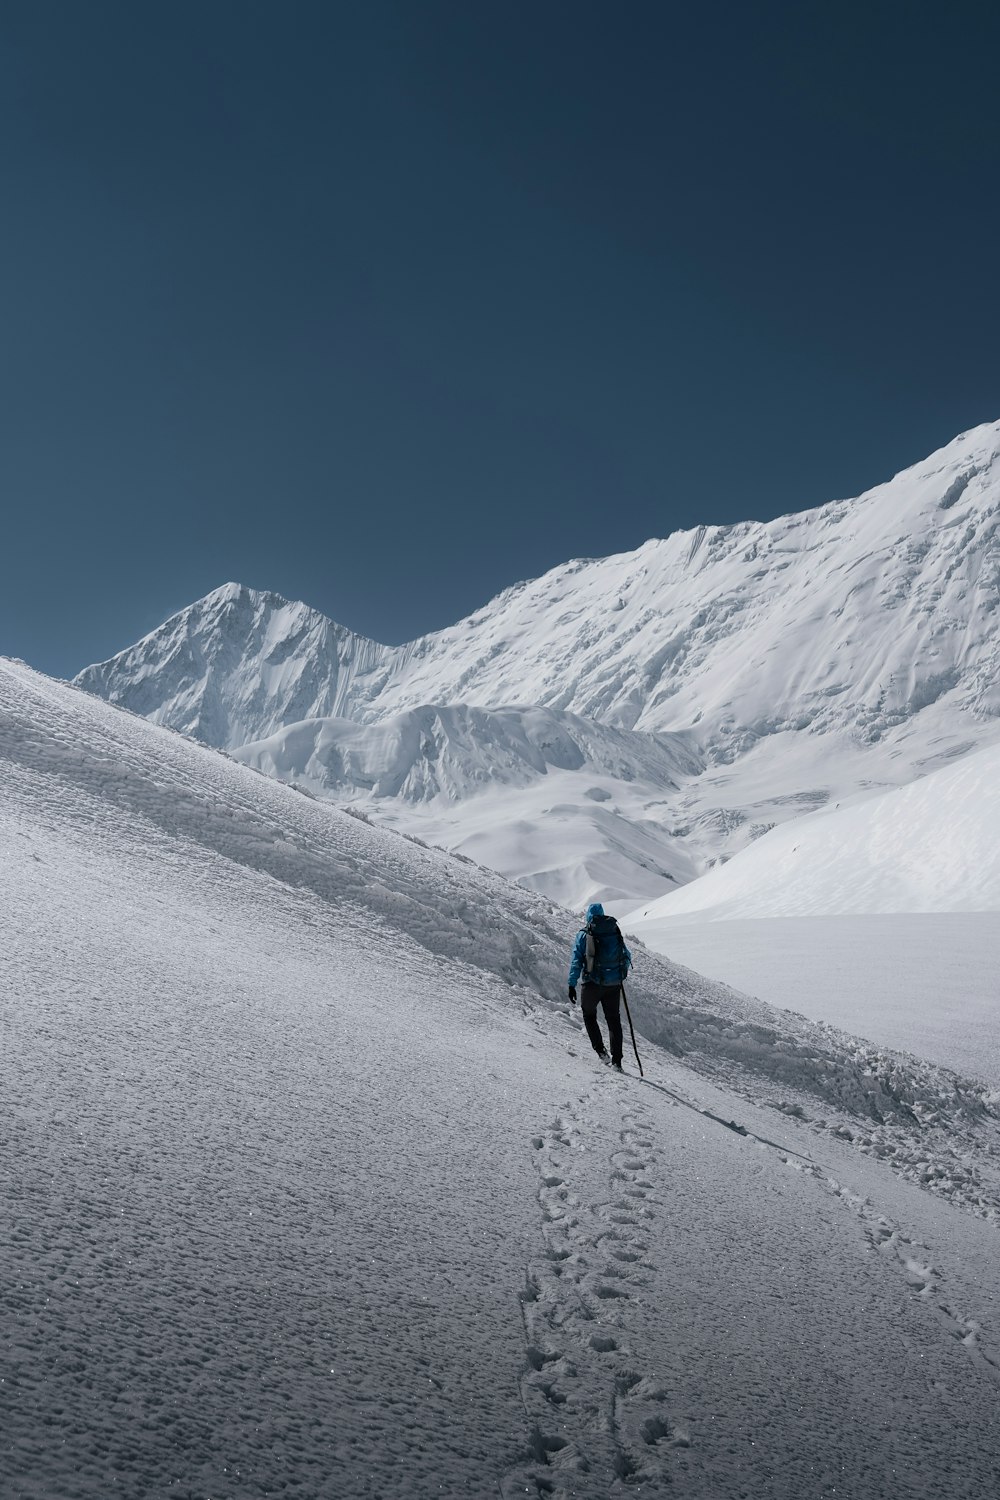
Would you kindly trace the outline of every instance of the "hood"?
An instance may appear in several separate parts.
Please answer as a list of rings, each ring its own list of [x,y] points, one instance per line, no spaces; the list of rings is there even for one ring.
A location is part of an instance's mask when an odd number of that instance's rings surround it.
[[[603,905],[600,903],[591,903],[587,908],[585,920],[586,924],[590,924],[595,919],[605,916]]]

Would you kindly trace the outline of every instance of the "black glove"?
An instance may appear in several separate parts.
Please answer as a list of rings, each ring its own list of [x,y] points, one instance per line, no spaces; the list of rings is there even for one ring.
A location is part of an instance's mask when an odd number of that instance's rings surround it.
[[[571,1002],[575,1005],[577,999],[576,988],[573,986],[569,986],[568,995]]]

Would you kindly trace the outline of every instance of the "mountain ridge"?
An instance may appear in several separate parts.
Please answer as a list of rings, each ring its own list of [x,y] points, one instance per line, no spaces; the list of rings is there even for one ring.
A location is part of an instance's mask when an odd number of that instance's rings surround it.
[[[699,526],[606,558],[575,559],[509,588],[456,624],[395,647],[370,641],[301,604],[232,584],[211,593],[114,658],[80,672],[74,683],[233,753],[292,730],[305,747],[310,735],[295,726],[327,719],[326,745],[390,723],[430,710],[567,714],[625,734],[682,735],[699,764],[679,787],[652,788],[638,812],[661,822],[670,879],[687,880],[790,815],[871,787],[899,785],[1000,736],[1000,422],[967,431],[926,459],[862,494],[768,521]],[[557,877],[549,893],[572,903],[596,895],[639,901],[653,896],[637,866],[635,891],[603,886],[591,876],[608,836],[594,829],[588,880],[571,887]],[[401,780],[441,789],[434,745],[427,741],[426,765],[412,764]],[[496,868],[525,876],[509,848]],[[459,804],[482,797],[482,783],[458,794]],[[288,765],[288,779],[308,782],[303,765]],[[510,801],[495,811],[499,827],[513,811]],[[489,752],[499,766],[505,750],[498,739]]]

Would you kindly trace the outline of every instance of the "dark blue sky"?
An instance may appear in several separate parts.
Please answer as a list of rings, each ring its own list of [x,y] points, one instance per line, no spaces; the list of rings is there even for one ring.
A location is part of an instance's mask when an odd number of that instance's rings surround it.
[[[18,2],[0,9],[0,547],[0,649],[62,676],[129,643],[175,609],[230,578],[302,598],[355,629],[392,643],[456,620],[506,585],[572,556],[610,553],[700,522],[763,518],[861,490],[1000,410],[1000,130],[996,81],[1000,9],[994,5],[588,3],[584,0],[353,0]]]

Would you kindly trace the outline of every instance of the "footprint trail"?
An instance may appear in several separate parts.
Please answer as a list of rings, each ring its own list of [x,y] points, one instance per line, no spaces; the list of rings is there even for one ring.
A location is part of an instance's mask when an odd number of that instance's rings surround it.
[[[634,1331],[641,1323],[643,1299],[655,1270],[649,1248],[663,1201],[657,1178],[659,1158],[641,1105],[626,1112],[607,1157],[606,1198],[587,1202],[579,1168],[584,1154],[593,1148],[571,1106],[567,1103],[542,1134],[533,1137],[544,1251],[526,1267],[521,1302],[527,1350],[519,1387],[529,1429],[528,1454],[500,1483],[502,1496],[552,1496],[559,1500],[596,1500],[619,1495],[672,1493],[671,1459],[675,1449],[689,1446],[687,1430],[671,1415],[670,1394],[653,1368],[645,1368]]]

